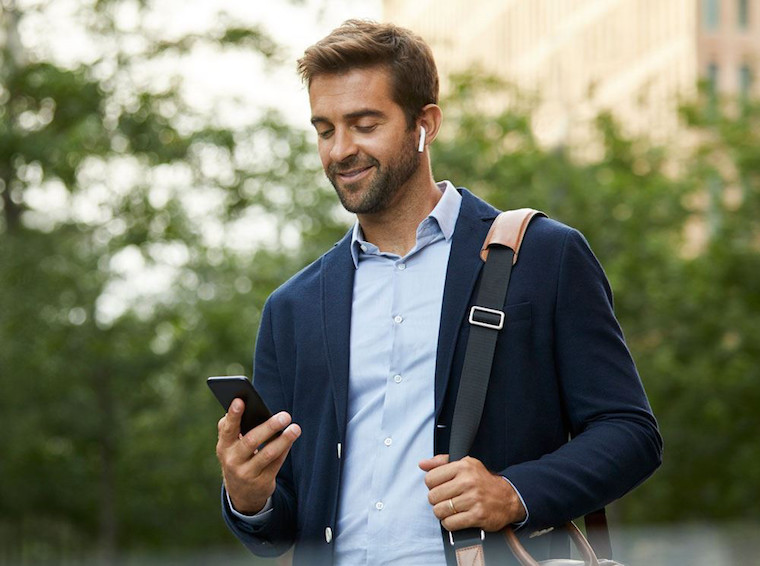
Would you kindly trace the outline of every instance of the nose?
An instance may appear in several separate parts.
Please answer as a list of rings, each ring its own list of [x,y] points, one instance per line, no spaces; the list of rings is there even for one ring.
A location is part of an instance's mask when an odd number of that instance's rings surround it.
[[[330,157],[333,162],[340,162],[349,157],[357,153],[357,147],[352,136],[350,131],[346,129],[341,128],[335,130],[332,140],[332,144],[330,150]]]

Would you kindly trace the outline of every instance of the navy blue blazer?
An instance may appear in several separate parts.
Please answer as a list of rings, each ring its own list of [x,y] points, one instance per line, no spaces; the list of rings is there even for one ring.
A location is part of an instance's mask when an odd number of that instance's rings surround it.
[[[641,382],[613,312],[611,291],[602,269],[580,232],[547,218],[537,218],[529,225],[506,297],[506,324],[497,346],[481,423],[470,453],[492,471],[507,477],[517,487],[529,510],[529,520],[520,532],[526,535],[574,519],[616,500],[651,475],[661,462],[662,441]],[[340,491],[341,451],[352,450],[345,443],[349,364],[349,336],[354,268],[350,253],[350,232],[335,247],[290,279],[269,297],[262,314],[254,361],[254,384],[273,411],[287,410],[303,429],[278,477],[271,518],[264,527],[253,527],[233,518],[223,496],[223,514],[230,529],[255,555],[272,556],[285,552],[295,541],[295,564],[330,563]],[[497,210],[462,188],[463,200],[452,243],[444,291],[435,376],[435,453],[447,453],[450,427],[469,328],[466,318],[482,266],[479,251]],[[527,542],[538,559],[547,555],[547,537],[536,537]],[[486,552],[496,552],[497,537],[487,537]]]

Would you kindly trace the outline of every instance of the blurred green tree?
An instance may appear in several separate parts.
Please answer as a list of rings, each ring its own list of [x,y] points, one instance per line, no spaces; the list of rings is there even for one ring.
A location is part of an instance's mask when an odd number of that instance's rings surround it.
[[[346,230],[305,134],[288,127],[272,112],[230,127],[217,118],[217,108],[199,109],[188,103],[178,64],[199,49],[252,53],[271,64],[282,61],[278,48],[261,28],[241,26],[220,13],[206,31],[170,37],[154,25],[153,2],[116,0],[69,3],[75,10],[60,22],[60,2],[19,3],[4,1],[0,37],[0,340],[0,455],[0,561],[32,562],[98,553],[99,560],[111,563],[122,549],[192,548],[233,542],[218,517],[219,470],[214,456],[215,424],[222,412],[203,384],[207,374],[250,373],[250,357],[260,307],[271,289]],[[90,49],[83,61],[61,61],[55,42],[46,43],[45,30],[60,34],[64,25],[71,36],[86,38]]]
[[[648,511],[642,506],[636,517],[688,521],[759,521],[760,510],[760,458],[754,433],[760,426],[760,342],[756,339],[760,330],[760,164],[760,102],[756,99],[714,101],[706,89],[697,101],[683,108],[683,117],[695,142],[682,176],[690,188],[688,204],[696,242],[689,249],[678,277],[663,282],[669,289],[670,300],[662,306],[668,318],[661,320],[660,333],[662,340],[654,369],[660,377],[653,384],[663,429],[668,433],[668,459],[654,482],[642,488],[642,498],[651,499]]]

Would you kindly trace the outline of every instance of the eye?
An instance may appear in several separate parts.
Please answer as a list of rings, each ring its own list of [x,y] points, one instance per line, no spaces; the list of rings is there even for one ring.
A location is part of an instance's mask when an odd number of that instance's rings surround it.
[[[317,131],[317,134],[319,138],[324,139],[328,139],[332,134],[334,130],[332,129],[326,129],[321,131]]]
[[[370,125],[356,125],[355,128],[358,132],[363,133],[369,133],[375,130],[377,126],[377,124],[372,124]]]

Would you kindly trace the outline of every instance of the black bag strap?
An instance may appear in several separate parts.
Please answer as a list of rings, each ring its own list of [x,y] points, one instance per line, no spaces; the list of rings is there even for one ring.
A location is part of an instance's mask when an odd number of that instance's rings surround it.
[[[492,249],[483,270],[476,305],[471,307],[469,315],[470,330],[453,418],[449,449],[450,461],[459,460],[468,454],[481,420],[498,335],[505,322],[506,316],[503,310],[508,284],[510,278],[514,253],[510,248],[499,246]]]
[[[482,247],[481,257],[485,263],[474,307],[470,309],[468,321],[471,325],[452,422],[449,446],[449,461],[453,462],[463,458],[468,454],[480,424],[498,335],[506,320],[504,306],[512,268],[516,262],[524,234],[531,219],[541,212],[531,209],[520,209],[501,213],[494,221]],[[449,533],[443,544],[451,544],[459,564],[485,564],[482,545],[485,535],[480,529],[465,529]]]
[[[506,321],[504,308],[512,267],[516,264],[524,235],[532,219],[537,216],[546,216],[542,212],[526,208],[503,212],[495,220],[483,244],[481,256],[485,263],[475,303],[470,310],[468,320],[471,325],[451,428],[449,449],[450,461],[462,459],[468,454],[480,424],[498,336]],[[458,563],[484,564],[483,559],[482,541],[485,535],[478,529],[466,529],[448,534],[448,543],[453,546]],[[592,545],[600,556],[611,557],[611,548],[605,512],[602,508],[586,516],[587,531]]]
[[[524,235],[531,220],[537,215],[546,216],[537,210],[524,208],[503,212],[495,219],[481,249],[481,257],[485,263],[475,303],[469,313],[470,330],[452,422],[449,450],[450,461],[459,460],[468,454],[481,420],[497,339],[507,317],[503,310],[512,268],[516,262]]]

